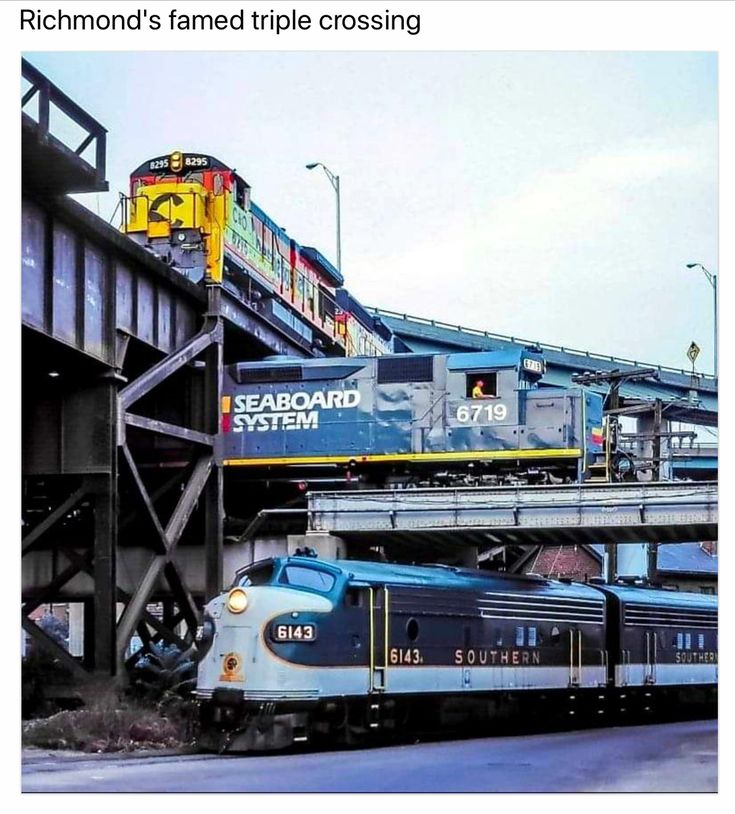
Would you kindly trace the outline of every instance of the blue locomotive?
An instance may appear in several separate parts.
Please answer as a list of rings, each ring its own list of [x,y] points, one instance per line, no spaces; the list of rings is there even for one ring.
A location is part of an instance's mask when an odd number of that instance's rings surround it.
[[[222,425],[224,442],[223,461],[226,466],[248,468],[262,474],[288,468],[304,477],[335,468],[377,484],[414,479],[423,483],[557,483],[584,480],[591,464],[603,454],[603,397],[583,388],[543,387],[545,364],[541,351],[531,348],[522,350],[448,354],[399,354],[368,358],[310,359],[277,358],[229,365],[225,374]]]
[[[467,722],[492,727],[508,715],[562,715],[568,721],[589,717],[610,723],[688,706],[710,710],[717,697],[717,597],[621,585],[597,586],[441,566],[417,566],[355,561],[326,561],[299,556],[263,560],[239,571],[230,590],[210,601],[204,612],[197,687],[203,748],[237,751],[284,748],[298,741],[320,740],[355,744],[375,733],[433,731]]]

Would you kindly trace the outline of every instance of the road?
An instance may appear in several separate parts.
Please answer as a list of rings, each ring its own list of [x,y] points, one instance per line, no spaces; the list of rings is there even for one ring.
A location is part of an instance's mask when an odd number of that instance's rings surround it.
[[[226,756],[196,755],[138,758],[103,757],[74,759],[42,754],[23,762],[23,792],[317,792],[400,792],[703,791],[717,791],[717,722],[711,720],[521,736],[435,742],[367,749],[259,756]]]

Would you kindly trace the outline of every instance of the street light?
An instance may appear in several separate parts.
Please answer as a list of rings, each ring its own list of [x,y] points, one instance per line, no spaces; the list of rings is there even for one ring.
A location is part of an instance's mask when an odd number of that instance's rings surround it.
[[[709,271],[705,266],[700,263],[689,263],[685,266],[690,269],[696,268],[700,268],[706,277],[712,287],[713,291],[714,319],[714,370],[716,379],[718,375],[717,329],[718,312],[718,287],[717,274]]]
[[[306,165],[306,169],[312,170],[320,166],[324,171],[335,191],[336,195],[336,226],[337,248],[337,268],[340,273],[342,272],[341,263],[341,216],[340,193],[340,181],[339,177],[333,173],[322,162],[311,163]]]

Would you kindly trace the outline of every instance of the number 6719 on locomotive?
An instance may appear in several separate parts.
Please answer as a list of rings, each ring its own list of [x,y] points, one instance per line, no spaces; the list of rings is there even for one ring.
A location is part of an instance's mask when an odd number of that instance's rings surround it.
[[[414,484],[458,484],[559,483],[586,480],[592,467],[603,457],[603,396],[583,387],[544,387],[545,362],[540,350],[532,349],[434,355],[402,354],[372,358],[307,359],[275,358],[266,361],[237,363],[226,368],[223,407],[224,465],[272,479],[285,472],[304,479],[337,470],[375,485]]]

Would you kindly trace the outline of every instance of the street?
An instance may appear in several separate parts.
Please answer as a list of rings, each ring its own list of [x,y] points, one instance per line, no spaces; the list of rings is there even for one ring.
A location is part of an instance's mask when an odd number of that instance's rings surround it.
[[[570,792],[615,791],[656,792],[717,791],[717,720],[668,724],[414,744],[368,749],[274,755],[238,756],[194,755],[138,758],[111,756],[75,759],[41,752],[23,754],[23,792]]]

